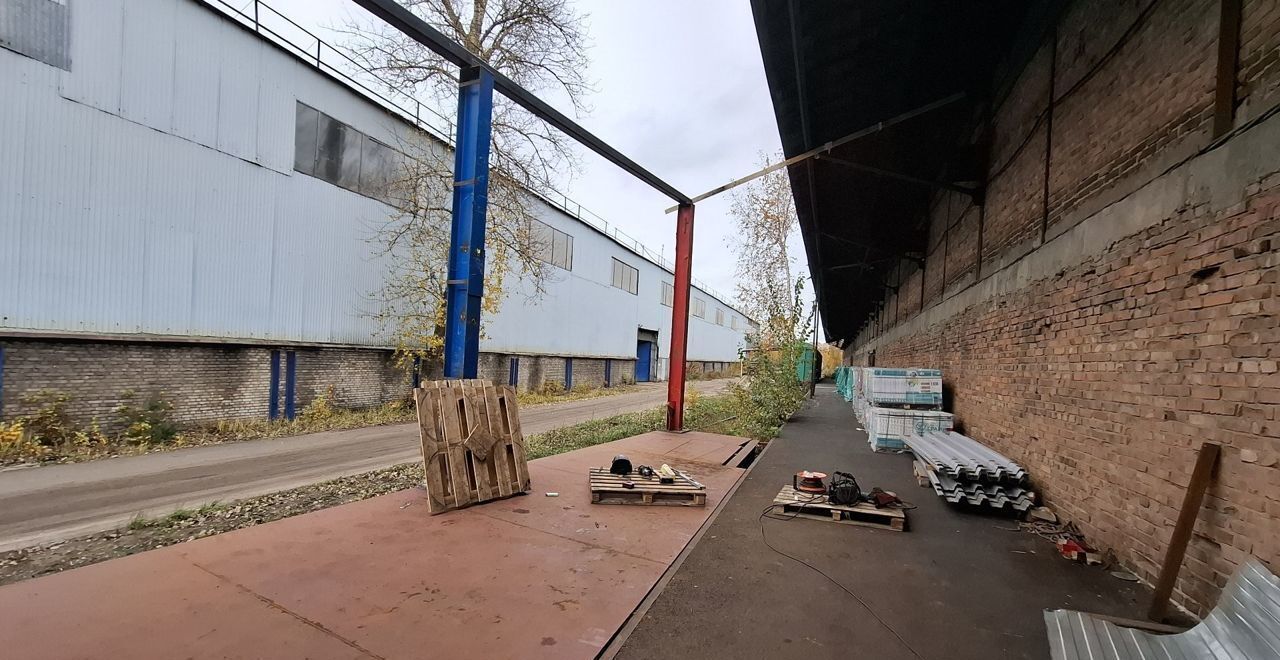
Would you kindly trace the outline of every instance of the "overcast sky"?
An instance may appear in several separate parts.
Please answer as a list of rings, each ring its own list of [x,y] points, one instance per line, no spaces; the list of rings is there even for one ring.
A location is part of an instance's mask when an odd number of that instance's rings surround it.
[[[587,15],[592,78],[598,91],[589,98],[590,114],[578,117],[579,123],[690,197],[757,169],[760,152],[778,153],[780,146],[749,5],[741,0],[576,0],[577,10]],[[662,213],[672,203],[661,194],[605,161],[583,150],[582,172],[565,186],[567,195],[669,259],[674,253],[674,216]],[[734,258],[725,241],[732,228],[727,194],[698,204],[695,221],[694,276],[730,297],[734,291]],[[323,30],[351,19],[373,20],[348,0],[268,0],[271,5],[309,29],[317,29],[326,40],[339,41],[341,37]],[[807,272],[798,240],[793,250],[798,272]],[[562,112],[570,109],[549,98]]]

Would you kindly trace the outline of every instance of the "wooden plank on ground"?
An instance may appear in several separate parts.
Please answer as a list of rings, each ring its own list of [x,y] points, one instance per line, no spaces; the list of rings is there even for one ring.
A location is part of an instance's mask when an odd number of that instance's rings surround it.
[[[439,394],[438,389],[419,388],[415,392],[415,402],[419,421],[424,471],[424,482],[428,495],[428,506],[431,511],[444,510],[450,507],[452,494],[449,490],[450,483],[444,451],[445,446],[440,435]]]
[[[503,438],[509,438],[509,434],[504,432],[505,424],[496,389],[492,384],[487,383],[480,390],[484,403],[484,422],[490,436],[498,440],[491,448],[490,456],[487,462],[490,470],[491,480],[497,490],[497,497],[507,497],[515,492],[516,480],[510,464],[511,458]]]
[[[461,425],[459,406],[461,402],[461,393],[458,387],[441,388],[443,428],[445,440],[448,447],[447,453],[448,465],[454,493],[453,508],[465,506],[475,501],[474,483],[468,467],[468,453],[461,443],[464,435]]]
[[[510,435],[508,447],[513,457],[520,491],[526,491],[531,487],[527,464],[527,458],[525,441],[522,433],[516,391],[511,385],[504,385],[499,388],[500,402],[505,413]]]
[[[1207,490],[1212,479],[1212,474],[1220,453],[1220,444],[1205,442],[1200,448],[1197,458],[1157,581],[1148,616],[1152,621],[1163,622],[1169,600],[1176,584],[1181,565]]]
[[[475,501],[486,501],[497,498],[496,488],[490,479],[488,468],[488,460],[494,439],[488,437],[487,421],[484,417],[483,401],[476,388],[471,384],[460,386],[460,416],[463,433],[463,447],[469,452],[468,461],[468,469],[475,485]]]

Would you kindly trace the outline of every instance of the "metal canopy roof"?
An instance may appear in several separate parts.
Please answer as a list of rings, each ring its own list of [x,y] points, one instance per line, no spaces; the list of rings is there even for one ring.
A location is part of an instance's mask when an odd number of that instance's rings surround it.
[[[837,342],[855,336],[866,319],[874,313],[901,258],[918,261],[925,256],[928,204],[937,187],[929,182],[976,188],[983,176],[980,150],[973,145],[984,109],[993,93],[998,65],[1014,51],[1015,36],[1031,15],[1047,14],[1060,3],[1052,1],[991,0],[981,3],[874,0],[854,2],[804,2],[792,0],[751,0],[757,32],[785,155],[790,157],[882,121],[886,121],[959,92],[966,97],[839,147],[829,155],[790,166],[790,176],[802,234],[828,340]]]

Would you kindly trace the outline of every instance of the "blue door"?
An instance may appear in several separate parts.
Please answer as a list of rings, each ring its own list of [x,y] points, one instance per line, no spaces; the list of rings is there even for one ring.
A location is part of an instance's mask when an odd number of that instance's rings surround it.
[[[635,380],[638,382],[646,382],[650,381],[650,377],[652,357],[652,342],[646,341],[637,341],[637,356],[635,372]]]

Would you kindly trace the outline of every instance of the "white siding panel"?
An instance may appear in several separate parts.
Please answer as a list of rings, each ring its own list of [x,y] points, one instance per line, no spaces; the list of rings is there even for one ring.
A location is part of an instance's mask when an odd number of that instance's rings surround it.
[[[67,98],[113,113],[118,113],[120,106],[120,86],[123,22],[125,0],[90,0],[70,3],[70,50],[73,70],[63,76],[62,94]]]
[[[263,45],[251,41],[233,48],[221,48],[218,54],[221,70],[218,89],[217,149],[246,160],[255,161],[257,156],[258,108],[260,73],[258,68]],[[223,41],[227,40],[230,33],[238,32],[239,28],[223,21],[219,26]]]
[[[289,178],[293,184],[288,194],[279,197],[276,210],[275,231],[272,326],[278,332],[325,338],[345,343],[369,343],[375,341],[376,325],[370,316],[373,308],[368,299],[381,287],[385,264],[375,258],[366,230],[368,222],[384,218],[390,209],[380,203],[338,188],[313,177],[297,174]],[[317,255],[323,255],[321,263],[316,263]]]
[[[94,271],[100,256],[98,251],[101,233],[94,222],[94,209],[89,206],[92,166],[90,162],[93,145],[94,120],[105,115],[86,106],[64,102],[50,104],[48,95],[28,107],[31,126],[38,122],[56,130],[29,130],[22,138],[22,170],[19,177],[23,207],[20,212],[23,219],[21,267],[17,282],[18,317],[29,323],[42,324],[70,321],[75,325],[87,323],[97,312],[92,280],[86,275]],[[71,310],[83,310],[85,314],[70,314]]]
[[[165,334],[187,334],[192,328],[192,305],[185,302],[194,300],[193,268],[196,252],[196,213],[199,188],[203,173],[199,163],[207,148],[192,143],[171,141],[174,148],[157,147],[155,157],[147,162],[146,174],[147,178],[145,224],[144,278],[141,286],[144,327],[147,331]]]
[[[49,94],[47,84],[41,85],[41,66],[38,62],[4,49],[0,49],[0,80],[10,81],[14,93],[0,93],[0,145],[5,145],[0,160],[0,237],[6,237],[0,243],[0,324],[13,323],[22,308],[17,302],[26,243],[25,234],[30,223],[23,184],[26,159],[24,140],[30,125],[31,107]]]
[[[172,129],[174,134],[210,147],[217,147],[221,61],[217,53],[228,45],[220,42],[218,24],[210,19],[209,11],[193,2],[178,2],[175,18],[176,33],[182,37],[175,41],[174,63],[174,92]]]
[[[212,175],[198,193],[195,219],[196,250],[191,300],[192,334],[222,336],[233,333],[259,338],[263,333],[255,328],[254,319],[265,318],[270,309],[270,296],[261,283],[269,280],[271,270],[271,181],[256,175],[263,171],[245,162],[227,158],[219,158],[210,163],[207,173]]]
[[[295,97],[286,83],[303,73],[292,59],[268,56],[262,58],[258,101],[256,159],[259,164],[283,173],[292,173],[294,158]]]
[[[170,0],[129,0],[125,8],[123,27],[120,110],[122,116],[162,131],[168,131],[172,123],[176,33],[175,14],[178,5]]]
[[[553,268],[544,296],[534,298],[534,287],[513,274],[505,287],[510,292],[497,315],[485,318],[482,351],[499,352],[634,358],[639,328],[658,332],[658,354],[665,359],[670,353],[671,308],[661,304],[661,282],[674,280],[672,275],[587,226],[546,206],[539,215],[544,222],[575,237],[573,272]],[[745,332],[691,317],[689,323],[688,360],[737,361]],[[637,295],[611,286],[614,258],[639,270]],[[707,301],[708,316],[714,319],[713,309],[721,304],[704,292],[696,294]]]

